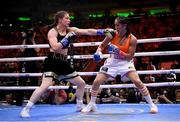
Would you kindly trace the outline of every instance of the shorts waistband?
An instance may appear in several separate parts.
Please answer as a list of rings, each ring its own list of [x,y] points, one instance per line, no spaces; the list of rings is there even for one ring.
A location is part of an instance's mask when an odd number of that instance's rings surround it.
[[[110,54],[110,58],[119,60],[123,60],[119,58],[113,54]]]
[[[59,54],[61,53],[50,52],[50,56],[51,54],[53,58],[60,60],[67,61],[67,55]]]

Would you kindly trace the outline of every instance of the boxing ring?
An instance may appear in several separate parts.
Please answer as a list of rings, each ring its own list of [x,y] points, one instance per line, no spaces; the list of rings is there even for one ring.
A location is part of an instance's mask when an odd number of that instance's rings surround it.
[[[75,104],[50,105],[46,104],[36,104],[32,110],[30,118],[20,118],[19,114],[23,107],[12,105],[8,106],[0,105],[0,121],[7,121],[5,122],[14,121],[60,121],[66,121],[70,122],[74,121],[81,122],[101,122],[105,121],[114,122],[120,121],[125,122],[180,122],[180,104],[157,104],[159,111],[157,114],[150,114],[148,109],[148,104],[143,103],[141,104],[119,104],[97,104],[98,110],[95,112],[85,113],[75,112]],[[176,55],[180,55],[180,50],[175,51],[171,51],[151,52],[147,52],[135,53],[135,57],[138,56],[161,56]],[[18,45],[0,46],[0,49],[8,49],[29,48],[49,48],[49,45],[45,44],[38,44],[36,45]],[[42,76],[42,73],[0,73],[0,77],[37,77]],[[169,37],[165,38],[141,39],[138,40],[138,43],[165,42],[172,41],[179,41],[180,37]],[[35,61],[44,60],[46,57],[23,57],[21,58],[0,58],[0,62],[24,61]],[[172,69],[170,70],[156,70],[136,71],[140,74],[165,74],[173,72],[174,73],[180,73],[180,69]],[[0,90],[33,90],[39,86],[0,86]],[[160,87],[167,86],[171,87],[180,86],[180,82],[163,82],[161,83],[149,83],[144,85],[151,87]],[[136,86],[133,84],[118,84],[114,85],[101,85],[100,88],[133,88]],[[75,47],[97,46],[102,42],[85,42],[83,43],[73,43],[74,48]],[[86,59],[92,59],[93,55],[74,55],[72,59],[79,59],[77,60]],[[78,72],[82,76],[92,76],[97,74],[97,72]],[[68,89],[68,86],[50,86],[49,89]],[[90,89],[92,85],[87,85],[85,89]],[[103,57],[106,58],[110,55],[104,53]],[[72,58],[72,56],[68,56],[68,60]],[[72,87],[76,90],[76,85]]]
[[[159,113],[155,114],[150,114],[148,111],[148,105],[144,104],[97,104],[98,108],[96,112],[86,113],[75,112],[75,104],[65,104],[63,105],[37,105],[32,109],[30,118],[23,118],[19,117],[19,114],[22,108],[23,107],[11,106],[0,106],[0,121],[4,121],[8,122],[12,121],[35,121],[39,122],[43,121],[48,122],[55,122],[53,121],[63,122],[67,121],[68,122],[179,122],[180,120],[180,105],[178,104],[159,104],[157,105],[159,109]]]

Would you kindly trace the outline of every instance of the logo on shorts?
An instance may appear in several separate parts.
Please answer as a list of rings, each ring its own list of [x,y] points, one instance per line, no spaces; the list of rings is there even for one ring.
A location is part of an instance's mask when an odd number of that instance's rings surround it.
[[[108,68],[106,67],[102,67],[101,71],[103,71],[107,72],[108,70]]]
[[[129,66],[128,69],[134,69],[134,66]]]

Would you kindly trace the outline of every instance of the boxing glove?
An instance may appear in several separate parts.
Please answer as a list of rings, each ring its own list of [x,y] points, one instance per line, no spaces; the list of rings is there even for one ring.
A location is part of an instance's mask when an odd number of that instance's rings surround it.
[[[119,55],[120,53],[120,51],[118,47],[112,44],[111,43],[108,47],[108,50],[109,54],[114,54]]]
[[[68,47],[71,42],[72,44],[73,39],[74,41],[76,37],[76,34],[74,32],[70,32],[61,40],[60,41],[61,45],[62,43],[63,49]]]
[[[119,59],[124,59],[125,53],[119,49],[116,45],[111,44],[108,46],[108,50],[109,54],[114,54],[114,58]]]
[[[97,31],[97,35],[103,35],[108,36],[110,33],[113,38],[115,34],[115,30],[113,29],[98,29]]]
[[[103,58],[102,52],[100,51],[99,51],[95,53],[94,52],[93,59],[96,63],[97,62],[101,61]]]

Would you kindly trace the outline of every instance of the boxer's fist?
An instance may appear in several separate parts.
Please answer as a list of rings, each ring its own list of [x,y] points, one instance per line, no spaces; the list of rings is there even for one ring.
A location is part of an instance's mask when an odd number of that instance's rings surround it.
[[[68,47],[70,43],[71,43],[75,40],[76,36],[77,35],[73,32],[69,32],[62,40],[60,40],[61,45],[62,43],[63,49]]]
[[[93,59],[96,63],[97,62],[101,61],[103,58],[102,52],[99,51],[95,53],[94,52]]]

